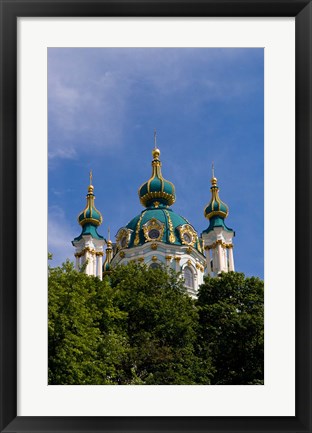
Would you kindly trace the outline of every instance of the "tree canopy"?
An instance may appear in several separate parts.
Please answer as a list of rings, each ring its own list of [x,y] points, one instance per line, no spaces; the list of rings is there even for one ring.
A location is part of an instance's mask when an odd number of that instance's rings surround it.
[[[209,384],[260,383],[263,378],[263,283],[257,278],[249,279],[238,273],[223,274],[218,278],[207,278],[201,287],[197,301],[187,295],[181,276],[174,272],[159,268],[151,269],[143,265],[134,263],[116,268],[103,281],[74,270],[73,264],[68,261],[60,267],[49,269],[49,384],[137,384],[141,385],[158,384]]]
[[[219,278],[206,278],[204,283],[200,288],[198,296],[198,302],[200,322],[200,336],[203,350],[211,356],[215,370],[211,384],[263,384],[264,352],[264,303],[264,290],[263,281],[256,277],[246,278],[243,273],[230,272],[221,274]]]

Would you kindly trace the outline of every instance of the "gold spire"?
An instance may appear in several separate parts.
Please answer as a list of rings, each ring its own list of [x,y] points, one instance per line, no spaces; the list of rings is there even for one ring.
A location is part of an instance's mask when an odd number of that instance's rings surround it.
[[[106,243],[107,243],[107,246],[111,246],[112,245],[112,241],[110,239],[110,227],[108,227],[108,239]]]
[[[154,160],[159,158],[160,154],[160,150],[157,147],[157,136],[156,129],[154,129],[154,147],[152,153],[152,155]]]
[[[214,162],[212,162],[212,177],[211,182],[212,186],[217,186],[217,178],[215,177],[214,166]]]
[[[89,182],[88,192],[91,193],[93,193],[94,188],[92,184],[92,179],[93,177],[92,170],[90,170],[89,177],[90,181]]]

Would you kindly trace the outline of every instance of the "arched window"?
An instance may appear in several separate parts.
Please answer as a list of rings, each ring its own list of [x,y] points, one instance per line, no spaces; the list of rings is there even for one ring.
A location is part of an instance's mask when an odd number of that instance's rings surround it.
[[[194,275],[190,267],[185,267],[183,273],[186,287],[189,288],[193,289],[194,287]]]
[[[155,269],[160,268],[160,264],[158,263],[153,262],[150,266],[151,269]]]

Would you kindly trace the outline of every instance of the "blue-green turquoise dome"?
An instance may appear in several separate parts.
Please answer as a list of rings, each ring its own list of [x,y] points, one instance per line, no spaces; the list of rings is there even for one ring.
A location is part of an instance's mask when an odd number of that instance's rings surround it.
[[[211,180],[212,185],[211,190],[212,196],[209,204],[205,207],[204,212],[205,217],[209,220],[209,227],[202,233],[208,233],[216,227],[221,227],[227,231],[232,232],[233,230],[227,227],[224,221],[224,219],[228,216],[229,210],[228,206],[220,199],[219,194],[219,189],[217,185],[217,179],[213,176]]]
[[[154,148],[152,154],[153,154],[152,169],[152,176],[148,181],[141,185],[138,192],[141,204],[146,207],[156,207],[160,205],[171,206],[175,201],[175,189],[174,185],[170,182],[164,179],[161,172],[161,161],[159,160],[160,152],[158,148]]]
[[[229,210],[227,205],[223,202],[221,200],[219,197],[219,192],[218,194],[219,189],[217,185],[217,180],[214,176],[211,181],[212,183],[211,191],[212,193],[212,197],[208,205],[205,207],[204,212],[205,217],[209,219],[214,216],[218,216],[222,218],[226,218],[228,216],[228,212]]]
[[[87,197],[87,204],[84,210],[80,213],[78,217],[78,221],[81,226],[83,226],[88,223],[90,223],[96,226],[99,226],[102,222],[102,216],[100,212],[95,208],[94,201],[95,197],[93,193],[94,187],[91,185],[89,185]]]
[[[127,248],[131,248],[143,245],[148,241],[158,241],[166,244],[177,245],[186,245],[191,246],[202,253],[202,248],[196,232],[194,228],[184,217],[180,216],[167,207],[161,205],[157,208],[154,207],[144,210],[127,224],[126,229],[130,229],[131,233]],[[159,236],[157,237],[149,238],[149,232],[154,229],[158,231]],[[185,240],[185,232],[187,232],[188,237]]]
[[[95,197],[93,193],[94,187],[90,184],[88,188],[88,193],[86,197],[87,201],[86,207],[84,209],[79,215],[77,219],[78,219],[78,223],[82,226],[82,231],[80,235],[73,240],[78,241],[85,235],[89,235],[96,239],[104,239],[103,236],[99,235],[97,231],[97,227],[102,223],[102,216],[100,212],[95,208],[94,201]]]

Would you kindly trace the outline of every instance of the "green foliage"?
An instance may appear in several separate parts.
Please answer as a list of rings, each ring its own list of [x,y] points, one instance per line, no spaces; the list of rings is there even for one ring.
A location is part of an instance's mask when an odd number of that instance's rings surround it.
[[[149,269],[142,265],[132,263],[115,268],[103,281],[74,270],[73,265],[68,261],[60,267],[49,269],[49,384],[137,384],[141,385],[160,384],[259,383],[263,378],[263,283],[257,279],[245,279],[243,274],[229,273],[213,279],[207,278],[200,290],[198,301],[194,301],[186,294],[182,279],[174,272],[169,272],[165,269]]]
[[[198,325],[198,314],[193,300],[186,294],[183,282],[174,271],[169,273],[162,269],[149,269],[144,266],[135,264],[131,264],[114,269],[111,278],[111,285],[115,292],[115,301],[120,310],[127,312],[127,333],[130,346],[128,361],[125,370],[127,374],[127,383],[154,384],[195,384],[200,380],[209,384],[209,371],[200,371],[201,362],[196,353],[196,329]]]
[[[207,277],[199,292],[198,301],[200,320],[200,331],[199,336],[204,353],[209,353],[212,357],[212,361],[215,371],[211,381],[212,384],[263,384],[263,369],[264,357],[263,348],[264,344],[263,303],[264,292],[263,281],[255,277],[247,278],[241,273],[229,272],[231,273],[222,273],[220,277],[216,278]]]
[[[119,324],[124,318],[120,312],[116,312],[112,304],[112,291],[107,282],[102,282],[97,278],[87,276],[74,270],[72,264],[67,261],[62,267],[49,269],[49,319],[48,323],[49,329],[49,384],[103,384],[114,383],[118,369],[127,350],[126,338],[118,334]],[[102,353],[111,354],[104,357]]]

